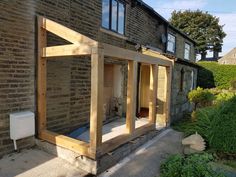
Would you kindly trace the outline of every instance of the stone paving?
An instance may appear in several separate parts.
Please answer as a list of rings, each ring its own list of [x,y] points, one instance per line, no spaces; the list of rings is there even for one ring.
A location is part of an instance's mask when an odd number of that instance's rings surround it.
[[[73,166],[67,162],[59,158],[37,149],[30,149],[26,150],[23,150],[23,151],[19,153],[15,153],[8,155],[4,157],[0,160],[0,177],[80,177],[89,176],[87,173]]]

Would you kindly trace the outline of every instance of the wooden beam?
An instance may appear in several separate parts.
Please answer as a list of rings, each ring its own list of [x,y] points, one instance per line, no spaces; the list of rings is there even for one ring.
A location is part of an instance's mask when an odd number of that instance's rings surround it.
[[[92,46],[97,45],[97,42],[91,39],[86,36],[79,33],[58,23],[51,20],[45,18],[41,16],[38,16],[39,19],[43,21],[43,28],[52,33],[74,44],[83,44],[81,43],[92,45]]]
[[[153,124],[145,124],[145,125],[136,129],[132,135],[130,134],[124,134],[116,137],[103,143],[102,145],[99,153],[98,156],[100,156],[113,150],[117,148],[123,144],[124,144],[140,136],[145,134],[150,131],[155,130],[155,125]]]
[[[156,124],[156,114],[157,104],[156,106],[157,100],[157,88],[158,72],[158,65],[150,65],[150,88],[149,86],[150,91],[149,106],[149,122],[154,124],[155,122]]]
[[[58,146],[69,149],[70,150],[80,154],[80,155],[84,155],[89,157],[95,159],[95,154],[91,153],[89,150],[89,143],[88,143],[78,140],[62,135],[55,133],[50,131],[44,130],[39,135],[40,138]]]
[[[166,86],[165,93],[165,100],[166,100],[164,108],[166,122],[166,126],[169,126],[170,124],[170,114],[171,98],[171,87],[172,89],[171,85],[172,87],[171,81],[172,83],[172,72],[173,68],[172,66],[170,67],[166,67],[165,85]]]
[[[136,61],[138,62],[152,64],[157,64],[161,66],[171,66],[173,61],[165,60],[161,58],[156,57],[147,55],[133,51],[125,49],[118,47],[103,43],[104,50],[104,54],[105,56],[109,56],[114,57],[120,59]]]
[[[37,72],[37,102],[38,120],[38,133],[46,129],[46,69],[47,71],[46,67],[47,61],[42,56],[42,48],[46,46],[46,30],[42,28],[43,24],[43,21],[40,17],[38,20],[38,56],[37,61],[38,65]]]
[[[90,145],[91,151],[95,151],[101,146],[102,142],[102,131],[103,111],[103,91],[104,83],[103,85],[104,79],[104,59],[103,50],[101,49],[96,49],[92,51],[91,62],[91,96],[90,123]]]
[[[127,133],[132,134],[135,128],[135,122],[136,104],[137,80],[137,62],[135,61],[128,61],[128,75],[127,92],[127,101],[126,118],[126,125]]]
[[[59,46],[45,47],[43,49],[43,57],[51,57],[68,56],[72,56],[87,55],[91,55],[91,47],[88,45],[82,44],[84,45],[78,45],[73,44],[69,45],[63,45]]]

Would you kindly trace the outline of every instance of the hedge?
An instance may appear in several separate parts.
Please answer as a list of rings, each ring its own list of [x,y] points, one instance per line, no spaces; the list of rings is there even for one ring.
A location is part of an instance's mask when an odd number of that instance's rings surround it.
[[[236,79],[236,65],[221,65],[216,62],[199,62],[197,63],[201,66],[200,67],[198,74],[198,86],[202,87],[203,88],[212,88],[216,87],[222,89],[227,89],[231,87],[231,81],[235,79]]]

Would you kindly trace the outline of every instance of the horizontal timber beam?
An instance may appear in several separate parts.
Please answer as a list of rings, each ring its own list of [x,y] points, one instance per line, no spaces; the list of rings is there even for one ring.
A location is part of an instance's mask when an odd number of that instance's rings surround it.
[[[147,55],[133,51],[126,49],[124,49],[119,47],[113,46],[112,45],[103,43],[102,45],[104,49],[104,56],[108,56],[117,58],[122,59],[131,60],[144,63],[153,64],[157,64],[160,66],[171,66],[172,64],[172,62],[171,61],[165,60],[155,57]]]
[[[91,55],[91,50],[92,50],[90,46],[86,45],[78,45],[73,44],[69,45],[54,46],[50,47],[44,47],[42,53],[42,57],[51,57],[68,56],[72,56],[87,55]]]
[[[78,140],[62,135],[46,130],[43,130],[39,135],[40,138],[58,146],[62,146],[60,147],[66,148],[80,154],[80,155],[84,155],[89,157],[95,159],[95,154],[92,154],[89,150],[89,143],[88,143]]]

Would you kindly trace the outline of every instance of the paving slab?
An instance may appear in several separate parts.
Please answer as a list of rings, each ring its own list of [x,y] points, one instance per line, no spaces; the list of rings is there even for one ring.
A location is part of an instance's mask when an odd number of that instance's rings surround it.
[[[162,132],[156,137],[152,140],[141,147],[136,151],[132,154],[124,159],[116,165],[100,175],[98,177],[158,177],[160,174],[160,164],[167,158],[172,154],[183,154],[183,148],[181,142],[183,135],[182,133],[175,131],[171,129],[167,129]]]
[[[33,149],[23,150],[23,151],[19,153],[15,153],[8,155],[4,157],[0,160],[0,177],[78,177],[91,176],[82,170],[75,167],[62,159],[59,158],[36,148]]]

